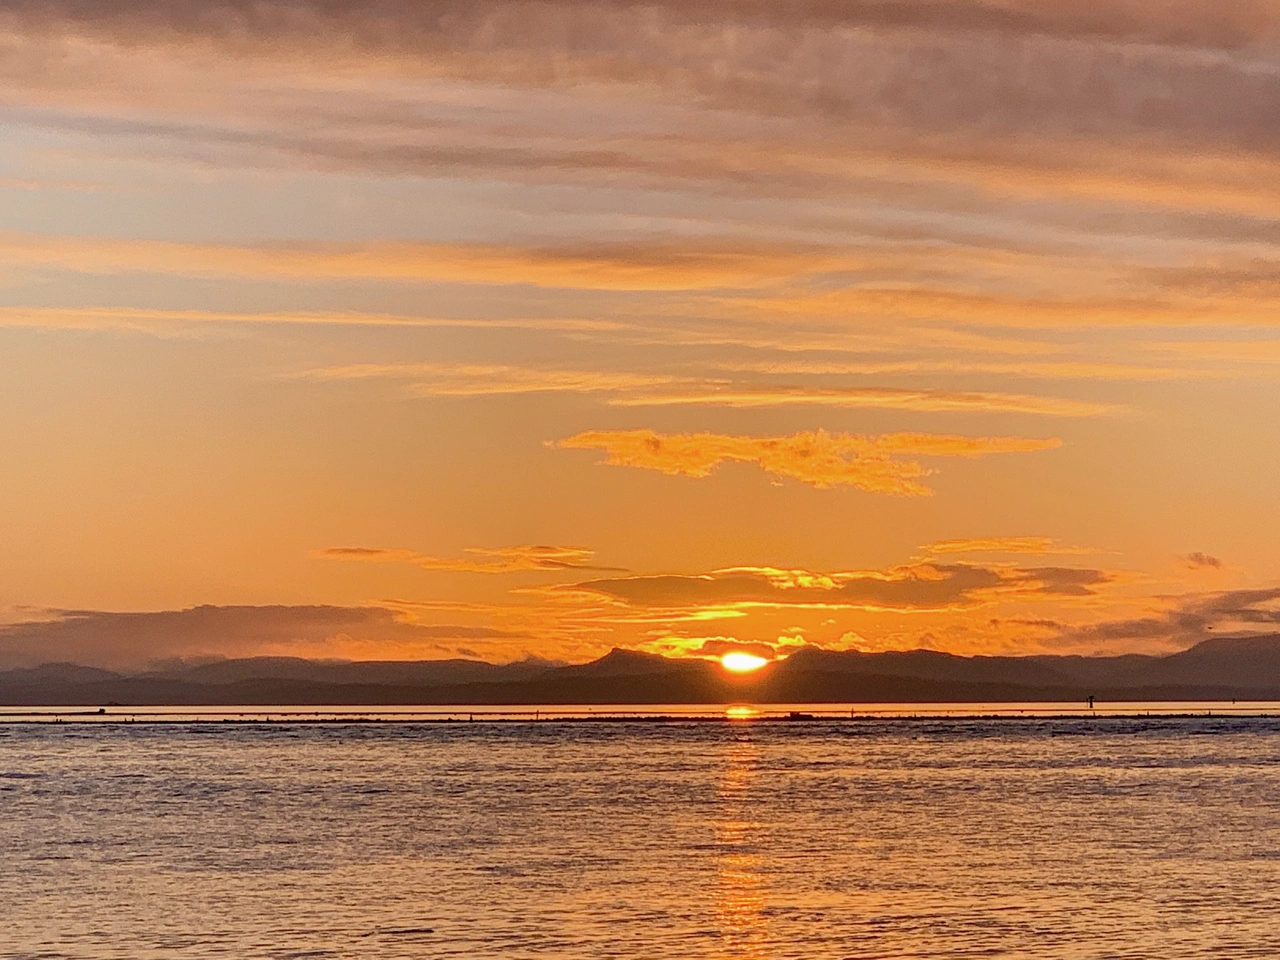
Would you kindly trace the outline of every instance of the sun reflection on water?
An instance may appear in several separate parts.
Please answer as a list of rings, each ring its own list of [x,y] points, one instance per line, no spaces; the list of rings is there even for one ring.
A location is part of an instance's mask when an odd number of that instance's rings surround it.
[[[720,808],[716,829],[718,887],[716,905],[716,917],[725,951],[725,960],[762,960],[766,955],[765,889],[760,850],[762,824],[752,816],[755,801],[750,792],[757,775],[760,751],[750,739],[737,739],[730,744],[726,758],[727,764],[718,787]],[[729,708],[728,716],[742,716],[733,712],[752,708]]]

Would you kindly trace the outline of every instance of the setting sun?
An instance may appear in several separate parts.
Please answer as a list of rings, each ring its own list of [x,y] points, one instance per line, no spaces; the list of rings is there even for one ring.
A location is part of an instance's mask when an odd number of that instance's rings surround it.
[[[766,658],[740,651],[735,651],[724,654],[719,660],[724,668],[732,672],[742,673],[749,672],[759,669],[769,662]]]

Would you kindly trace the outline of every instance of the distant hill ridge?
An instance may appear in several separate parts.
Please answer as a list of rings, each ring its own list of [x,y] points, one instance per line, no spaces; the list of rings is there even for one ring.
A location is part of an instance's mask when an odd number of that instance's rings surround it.
[[[283,657],[264,657],[175,665],[141,673],[124,673],[61,662],[0,672],[0,706],[172,705],[607,704],[774,702],[870,702],[1082,701],[1090,695],[1102,700],[1280,699],[1280,635],[1211,638],[1185,651],[1164,656],[962,656],[926,650],[874,653],[805,648],[750,675],[729,675],[714,661],[668,658],[619,648],[590,663],[570,665],[535,658],[502,665],[467,659],[412,661],[322,661]]]

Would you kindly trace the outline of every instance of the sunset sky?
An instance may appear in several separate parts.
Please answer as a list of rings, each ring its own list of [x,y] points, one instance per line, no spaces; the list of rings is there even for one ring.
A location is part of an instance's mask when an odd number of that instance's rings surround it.
[[[1169,652],[1217,633],[1275,629],[1280,620],[1280,0],[726,0],[699,4],[605,0],[119,0],[0,0],[0,668],[59,660],[123,667],[207,655],[590,660],[617,646],[673,655],[927,648],[967,654]]]

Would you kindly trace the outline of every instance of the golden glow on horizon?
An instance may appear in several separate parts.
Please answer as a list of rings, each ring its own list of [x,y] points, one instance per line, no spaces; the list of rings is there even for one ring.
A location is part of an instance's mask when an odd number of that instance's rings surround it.
[[[727,670],[737,673],[744,673],[756,671],[771,661],[759,656],[741,651],[733,651],[723,655],[720,659],[722,666]]]
[[[760,711],[754,707],[742,705],[737,705],[726,708],[726,717],[731,720],[747,720],[756,718],[760,716]]]

